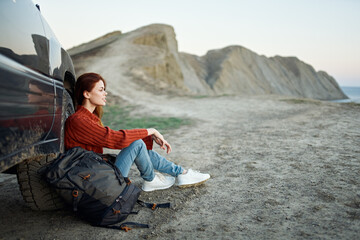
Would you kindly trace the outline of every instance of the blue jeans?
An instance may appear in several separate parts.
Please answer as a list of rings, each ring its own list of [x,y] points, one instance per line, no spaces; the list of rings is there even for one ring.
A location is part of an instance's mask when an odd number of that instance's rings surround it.
[[[141,140],[137,140],[132,143],[127,147],[121,150],[119,154],[117,155],[115,165],[117,166],[124,177],[128,177],[129,170],[134,162],[140,172],[141,176],[144,180],[151,181],[153,180],[155,176],[154,169],[159,171],[170,175],[175,177],[183,172],[183,167],[176,165],[154,151],[152,150],[147,150],[145,143]]]

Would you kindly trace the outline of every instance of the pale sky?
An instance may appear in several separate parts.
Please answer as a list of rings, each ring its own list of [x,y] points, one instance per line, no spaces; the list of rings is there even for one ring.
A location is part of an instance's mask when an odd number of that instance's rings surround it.
[[[341,86],[360,86],[360,0],[125,0],[32,0],[40,5],[42,13],[65,48],[69,48],[94,39],[112,31],[119,30],[125,33],[146,25],[157,23],[167,24],[174,27],[180,51],[202,56],[209,50],[222,48],[231,45],[241,45],[259,54],[269,57],[277,55],[284,56],[294,56],[311,65],[317,70],[323,70],[335,78]]]

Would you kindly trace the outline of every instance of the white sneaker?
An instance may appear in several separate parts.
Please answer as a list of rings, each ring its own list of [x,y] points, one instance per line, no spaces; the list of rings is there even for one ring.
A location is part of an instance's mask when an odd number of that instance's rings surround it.
[[[148,192],[156,190],[166,189],[171,187],[175,182],[175,178],[170,176],[165,176],[159,173],[155,173],[155,176],[153,180],[151,181],[144,181],[142,188],[143,191]]]
[[[199,185],[203,183],[209,179],[210,177],[210,175],[208,174],[204,174],[197,171],[191,170],[193,169],[188,169],[186,174],[181,174],[177,176],[177,183],[176,185],[180,187],[187,187]]]

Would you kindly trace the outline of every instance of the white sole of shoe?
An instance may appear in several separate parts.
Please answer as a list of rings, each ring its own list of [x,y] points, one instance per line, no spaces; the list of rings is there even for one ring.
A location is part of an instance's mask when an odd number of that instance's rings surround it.
[[[143,191],[146,192],[150,192],[158,190],[164,190],[172,187],[174,185],[170,185],[172,186],[169,186],[161,188],[149,189],[151,190],[146,189],[146,190],[142,188]]]
[[[192,187],[200,185],[204,183],[208,180],[210,179],[211,178],[204,180],[203,181],[191,184],[176,185],[180,188],[185,188]]]
[[[169,188],[156,188],[156,189],[151,189],[151,190],[144,190],[144,189],[142,189],[144,192],[152,192],[152,191],[157,191],[157,190],[164,190]],[[170,187],[169,187],[170,188]]]

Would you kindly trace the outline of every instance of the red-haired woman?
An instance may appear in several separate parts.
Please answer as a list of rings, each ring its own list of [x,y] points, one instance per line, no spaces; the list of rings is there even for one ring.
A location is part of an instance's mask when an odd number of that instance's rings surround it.
[[[77,105],[77,111],[67,119],[65,127],[65,148],[79,147],[99,153],[103,153],[103,147],[114,149],[122,149],[117,156],[115,164],[119,169],[123,176],[127,177],[132,164],[135,163],[144,181],[142,188],[145,191],[150,191],[169,188],[175,183],[175,177],[178,186],[182,187],[199,184],[204,182],[210,178],[210,174],[203,174],[189,169],[187,170],[171,162],[151,149],[154,141],[169,154],[171,151],[171,146],[157,130],[153,128],[145,129],[140,129],[122,130],[116,131],[104,126],[101,121],[102,113],[103,115],[102,106],[106,106],[106,82],[99,74],[93,73],[85,73],[78,78],[75,88],[75,97]],[[154,170],[168,174],[167,176],[154,172]]]

